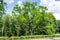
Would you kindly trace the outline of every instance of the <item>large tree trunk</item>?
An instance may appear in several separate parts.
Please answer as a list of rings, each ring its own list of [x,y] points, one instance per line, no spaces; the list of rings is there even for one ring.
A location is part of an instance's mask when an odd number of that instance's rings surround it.
[[[2,31],[2,35],[3,37],[4,30],[4,26],[3,24]]]

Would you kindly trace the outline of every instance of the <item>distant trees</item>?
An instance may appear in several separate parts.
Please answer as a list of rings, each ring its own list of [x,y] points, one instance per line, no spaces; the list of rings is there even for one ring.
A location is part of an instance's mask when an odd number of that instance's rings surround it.
[[[60,33],[60,20],[56,20],[56,26],[57,24],[56,29],[56,33]]]
[[[2,22],[3,25],[2,26],[0,25],[2,27],[3,26],[3,28],[1,29],[0,30],[2,30],[2,33],[4,36],[8,36],[8,33],[12,34],[12,36],[16,36],[27,35],[42,35],[40,34],[46,35],[50,35],[55,34],[56,29],[55,31],[56,25],[55,19],[56,20],[54,16],[53,16],[51,12],[46,12],[47,8],[48,7],[42,6],[37,6],[37,3],[36,2],[30,3],[31,2],[27,2],[25,3],[24,3],[22,8],[18,5],[15,6],[12,12],[12,15],[7,14],[3,15],[2,20],[1,18]]]

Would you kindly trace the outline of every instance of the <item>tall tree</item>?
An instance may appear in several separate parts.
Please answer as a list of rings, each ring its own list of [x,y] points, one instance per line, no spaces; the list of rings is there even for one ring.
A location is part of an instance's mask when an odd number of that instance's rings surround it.
[[[5,13],[6,3],[5,4],[4,0],[0,0],[0,19],[2,20],[2,17]],[[2,27],[2,36],[3,34],[3,33],[4,25],[2,23],[4,23],[2,21],[0,22],[1,24],[2,26],[3,25]]]
[[[6,4],[5,6],[6,2],[5,4],[4,0],[0,0],[0,24],[1,24],[0,28],[2,28],[2,31],[4,27],[2,27],[3,23],[2,25],[2,20],[1,19],[3,15],[4,13],[5,15],[5,8]]]
[[[51,31],[51,29],[53,29],[55,25],[55,19],[54,16],[51,13],[45,11],[47,10],[47,7],[44,7],[44,6],[37,6],[37,3],[36,2],[33,2],[34,3],[27,2],[23,4],[23,7],[21,8],[18,5],[15,6],[13,10],[13,13],[18,14],[17,18],[19,19],[21,25],[20,28],[24,29],[25,30],[26,34],[29,34],[32,35],[32,34],[44,34],[45,33],[45,34],[50,34],[50,32],[52,32],[51,34],[53,33],[54,30]],[[47,33],[48,32],[46,29],[48,28],[49,30],[50,31],[49,33]],[[48,28],[49,26],[50,28]],[[26,20],[24,21],[24,20]],[[52,28],[50,29],[50,28]],[[51,17],[51,18],[50,17]],[[49,20],[50,19],[50,20]],[[23,21],[23,22],[22,22]],[[24,25],[24,26],[23,25]],[[52,26],[51,26],[52,25]]]

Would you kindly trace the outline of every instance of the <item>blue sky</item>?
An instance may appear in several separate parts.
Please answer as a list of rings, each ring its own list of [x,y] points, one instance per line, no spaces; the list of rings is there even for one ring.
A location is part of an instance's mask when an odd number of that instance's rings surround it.
[[[60,0],[4,0],[7,4],[7,9],[6,13],[12,14],[11,13],[11,12],[13,8],[15,5],[16,4],[18,4],[20,7],[22,4],[22,2],[27,2],[25,1],[33,2],[37,2],[39,6],[40,5],[47,6],[48,10],[49,11],[54,13],[52,14],[56,17],[55,18],[60,20]]]

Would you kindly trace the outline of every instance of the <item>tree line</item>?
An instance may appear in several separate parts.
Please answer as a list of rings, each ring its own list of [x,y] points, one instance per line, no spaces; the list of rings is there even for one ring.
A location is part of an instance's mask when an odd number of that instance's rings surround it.
[[[37,6],[37,3],[35,2],[31,3],[29,2],[25,2],[24,4],[23,2],[23,7],[22,8],[18,5],[16,4],[13,9],[11,14],[13,15],[6,14],[4,11],[6,11],[4,9],[4,5],[2,4],[0,3],[0,13],[1,15],[2,13],[2,17],[0,14],[0,32],[0,36],[8,36],[10,33],[12,36],[16,36],[27,35],[51,35],[56,34],[57,30],[58,32],[60,31],[56,29],[60,29],[56,26],[58,25],[59,27],[59,22],[57,22],[57,21],[53,15],[53,13],[51,12],[47,12],[48,8],[47,10],[47,7],[43,6]],[[1,6],[3,5],[3,9]],[[2,2],[2,0],[0,1],[1,2]],[[3,14],[3,13],[4,13],[5,14]]]

